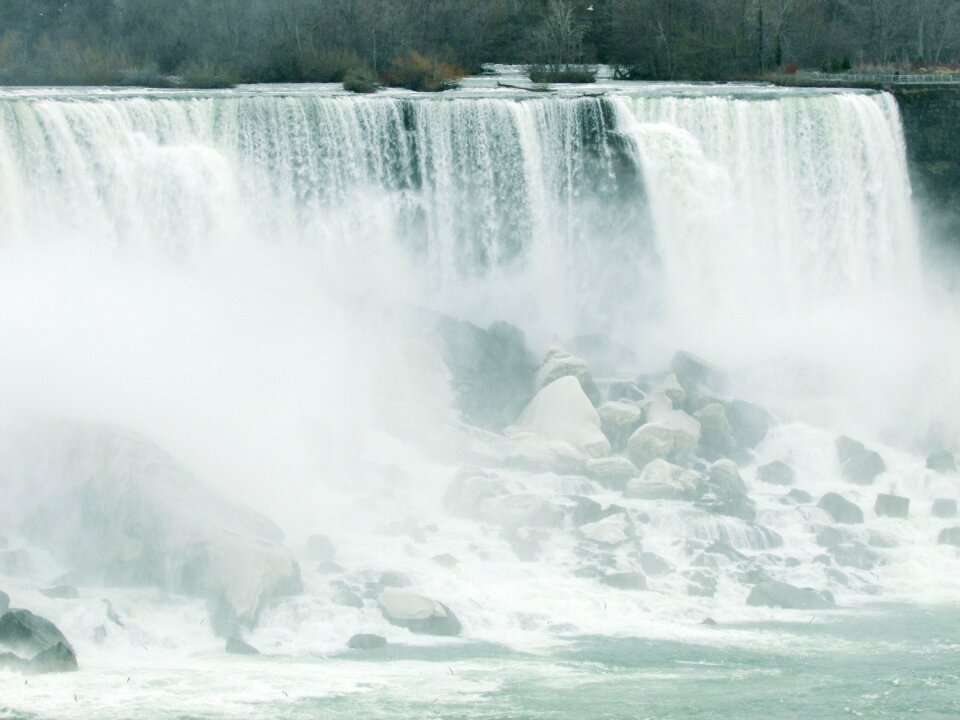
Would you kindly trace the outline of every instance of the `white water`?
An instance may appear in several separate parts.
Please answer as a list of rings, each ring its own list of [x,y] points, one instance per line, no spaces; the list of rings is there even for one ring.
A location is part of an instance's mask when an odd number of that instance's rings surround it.
[[[935,547],[928,503],[954,489],[924,469],[922,458],[879,444],[883,434],[918,442],[936,420],[955,433],[957,335],[946,311],[925,288],[899,121],[893,99],[883,94],[611,85],[606,98],[522,97],[484,87],[430,100],[399,93],[360,99],[323,88],[212,93],[8,92],[0,98],[0,399],[5,411],[66,415],[132,425],[160,443],[207,481],[275,516],[298,542],[309,531],[331,534],[346,567],[407,571],[421,590],[454,606],[470,637],[531,648],[550,643],[557,624],[571,623],[580,631],[702,638],[697,622],[707,613],[734,619],[779,614],[744,607],[744,586],[726,579],[713,600],[689,597],[678,574],[651,581],[652,593],[616,593],[569,571],[577,563],[573,538],[557,537],[541,562],[521,564],[494,531],[443,514],[440,502],[457,448],[451,397],[416,310],[425,306],[480,323],[506,318],[522,326],[537,347],[583,332],[604,330],[640,350],[642,369],[659,369],[678,346],[701,352],[734,372],[737,390],[767,403],[787,420],[759,449],[760,461],[791,457],[801,487],[817,494],[840,487],[867,510],[869,530],[890,533],[898,542],[876,582],[888,598],[935,601],[955,597],[953,549]],[[86,636],[101,619],[95,602],[63,614],[33,591],[31,581],[12,589],[59,622],[95,666],[111,667],[117,654],[147,664],[139,645],[162,645],[173,657],[220,647],[211,637],[196,638],[199,603],[172,612],[154,597],[121,594],[131,631],[98,647]],[[352,632],[376,631],[405,643],[418,641],[373,613],[333,605],[325,578],[306,574],[307,592],[270,610],[251,641],[275,653],[301,655],[339,648]],[[681,568],[690,564],[679,538],[742,532],[737,522],[688,517],[680,503],[627,503],[652,515],[643,545]],[[782,577],[823,586],[809,519],[779,504],[780,489],[761,487],[746,470],[764,524],[776,528],[802,564]],[[832,441],[843,430],[881,448],[891,469],[873,489],[851,488],[838,477]],[[871,516],[873,494],[888,490],[913,497],[912,519],[898,523]],[[422,546],[376,533],[382,524],[411,517],[440,527]],[[547,497],[576,491],[569,477],[519,475],[514,480]],[[442,574],[429,559],[442,551],[462,559],[457,571]],[[831,587],[843,603],[863,601],[860,590]],[[729,642],[757,643],[750,632],[728,631]],[[383,472],[392,463],[407,471],[405,479]]]

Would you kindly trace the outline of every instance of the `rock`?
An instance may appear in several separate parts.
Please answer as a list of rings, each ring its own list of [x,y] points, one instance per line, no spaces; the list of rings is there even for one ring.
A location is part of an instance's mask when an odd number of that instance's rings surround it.
[[[945,450],[940,450],[930,455],[926,461],[926,467],[940,473],[957,473],[957,468],[955,458],[953,454]]]
[[[723,406],[718,403],[711,403],[694,413],[693,417],[699,422],[701,429],[700,439],[699,443],[705,457],[728,457],[736,451],[737,444]]]
[[[643,422],[643,412],[638,406],[631,403],[616,401],[609,401],[597,407],[597,413],[600,418],[602,431],[609,441],[614,450],[620,450],[624,447],[628,439],[632,434]]]
[[[844,477],[852,482],[863,485],[873,484],[875,477],[886,470],[886,466],[880,455],[875,451],[866,449],[862,443],[846,436],[839,436],[835,442],[838,456]]]
[[[570,377],[575,378],[590,401],[595,406],[600,404],[601,398],[599,390],[594,381],[586,361],[567,352],[561,348],[553,347],[546,353],[543,362],[536,375],[535,384],[537,390],[541,390],[561,378]]]
[[[865,546],[861,543],[853,543],[838,546],[831,549],[831,552],[838,565],[847,567],[851,567],[862,570],[871,570],[879,563],[880,559],[876,553]]]
[[[628,541],[635,535],[633,524],[627,515],[623,513],[618,513],[604,518],[598,521],[580,526],[579,533],[586,539],[598,544],[616,546]]]
[[[740,400],[735,400],[727,404],[725,411],[735,439],[740,447],[750,449],[756,447],[765,437],[768,431],[770,423],[770,417],[766,410],[755,404]]]
[[[450,636],[460,634],[461,624],[451,610],[441,603],[426,597],[403,590],[386,588],[380,596],[378,601],[384,617],[391,623],[408,629],[412,632],[419,634]]]
[[[685,498],[692,494],[699,483],[699,477],[694,473],[660,459],[649,462],[638,477],[633,479],[627,484],[625,495],[630,498],[653,500],[662,499],[677,500]]]
[[[875,513],[879,516],[901,518],[906,519],[909,513],[910,499],[892,494],[886,494],[880,493],[877,497],[875,505]]]
[[[603,506],[599,503],[585,496],[570,496],[570,500],[575,502],[570,514],[573,524],[578,527],[582,525],[595,522],[612,513],[605,512]]]
[[[615,456],[603,458],[592,458],[587,460],[585,471],[588,477],[595,480],[606,487],[623,490],[630,479],[638,476],[639,472],[635,465],[626,458]]]
[[[772,462],[762,465],[757,468],[757,479],[770,484],[781,485],[792,485],[795,480],[795,473],[792,467],[783,461],[777,460]]]
[[[336,550],[329,538],[323,535],[316,534],[310,536],[307,540],[307,557],[311,560],[322,562],[330,562],[334,561],[336,554]]]
[[[656,576],[666,574],[671,572],[672,568],[669,563],[657,554],[650,552],[643,552],[640,557],[640,564],[645,574],[651,576]]]
[[[600,417],[575,377],[564,376],[543,387],[524,410],[516,424],[518,429],[569,443],[589,457],[601,457],[609,455],[611,451],[610,443],[602,432]]]
[[[588,458],[585,454],[568,442],[547,438],[537,433],[525,432],[513,426],[504,431],[506,436],[501,447],[505,464],[521,468],[533,472],[555,472],[561,474],[583,474]]]
[[[857,505],[834,492],[830,492],[822,496],[817,506],[825,511],[836,522],[846,524],[858,524],[863,523],[864,518],[861,510]]]
[[[240,655],[258,655],[260,654],[258,650],[240,638],[235,636],[231,636],[226,639],[225,652],[229,654]]]
[[[369,650],[378,649],[386,646],[387,642],[386,638],[377,634],[360,633],[350,637],[347,644],[348,648],[360,650]]]
[[[833,548],[846,543],[854,542],[855,538],[849,531],[835,527],[829,526],[824,528],[816,535],[816,541],[818,546],[828,548]]]
[[[702,479],[698,485],[695,498],[699,506],[713,513],[739,518],[749,523],[756,519],[756,506],[747,493],[747,488],[740,475],[736,464],[729,460],[720,460],[712,465],[708,478]]]
[[[938,537],[938,544],[945,544],[960,547],[960,527],[954,527],[950,528],[946,528],[941,531]]]
[[[601,333],[594,333],[573,338],[565,344],[568,349],[585,360],[595,373],[601,376],[609,376],[635,368],[637,361],[636,353],[631,349]]]
[[[51,622],[26,610],[20,609],[10,609],[0,617],[0,648],[18,655],[34,658],[31,664],[36,671],[53,672],[77,669],[76,656],[72,647],[59,629]],[[35,662],[39,658],[41,662]]]
[[[622,400],[631,401],[639,401],[644,399],[645,395],[643,391],[636,383],[625,381],[620,381],[612,383],[608,390],[608,399],[612,401],[618,401]]]
[[[432,557],[432,561],[438,565],[445,568],[450,569],[454,567],[458,564],[458,560],[451,553],[442,553],[444,554],[439,554]]]
[[[346,587],[339,587],[334,594],[332,600],[335,604],[343,606],[361,609],[364,605],[362,598],[354,591]]]
[[[934,517],[943,518],[950,518],[956,516],[958,511],[958,504],[955,499],[939,498],[934,500],[931,508],[931,512]]]
[[[660,396],[664,398],[667,402],[666,407],[673,410],[681,410],[687,407],[688,394],[678,381],[675,375],[671,375],[656,386],[653,393],[649,396],[648,400],[653,400]]]
[[[699,570],[686,574],[691,583],[687,588],[688,595],[696,597],[714,597],[717,587],[718,582],[715,576]]]
[[[243,624],[252,625],[267,602],[276,597],[301,591],[300,568],[280,543],[284,535],[271,521],[207,488],[156,445],[128,430],[102,425],[64,422],[27,425],[19,434],[4,434],[0,463],[0,476],[18,478],[0,489],[0,508],[7,503],[6,493],[19,498],[21,532],[72,570],[70,575],[88,584],[145,585],[212,600]]]
[[[528,527],[543,528],[553,528],[562,524],[564,516],[563,509],[547,498],[531,493],[520,493],[509,495],[503,495],[481,501],[478,514],[479,518],[506,528]]]
[[[10,599],[8,594],[0,590],[0,614],[5,613],[8,609],[10,605]]]
[[[444,316],[437,319],[436,326],[445,363],[451,374],[451,385],[459,400],[459,406],[465,420],[476,426],[499,432],[510,423],[534,394],[534,380],[537,368],[536,363],[526,346],[524,333],[506,322],[496,322],[484,330],[468,322]]]
[[[683,465],[688,461],[700,438],[700,425],[695,419],[679,411],[671,411],[671,414],[661,414],[657,421],[644,424],[634,432],[628,440],[627,447],[630,458],[637,467],[642,469],[647,463],[657,459],[662,459],[674,464]]]
[[[55,599],[76,599],[80,597],[79,593],[75,587],[68,585],[61,585],[45,589],[41,589],[40,592],[47,597]]]
[[[711,626],[716,626],[718,625],[717,621],[710,617],[708,617],[701,621],[700,625]]]
[[[725,384],[724,376],[720,371],[706,361],[686,351],[679,351],[674,356],[671,363],[671,368],[679,383],[688,393],[692,393],[702,384],[719,391]]]
[[[647,590],[647,585],[646,578],[642,573],[634,572],[619,572],[604,575],[600,577],[600,581],[605,584],[612,587],[623,590]]]
[[[412,584],[410,579],[405,574],[395,571],[387,571],[382,573],[381,573],[377,584],[381,587],[389,587],[398,588],[407,587]]]
[[[799,504],[806,504],[812,502],[812,496],[807,492],[801,489],[793,488],[786,495],[795,502]]]
[[[809,588],[800,588],[784,583],[771,580],[767,580],[754,586],[747,599],[747,604],[751,606],[757,606],[778,607],[788,609],[815,610],[831,608],[835,606],[835,602],[831,594],[826,591],[819,592]]]

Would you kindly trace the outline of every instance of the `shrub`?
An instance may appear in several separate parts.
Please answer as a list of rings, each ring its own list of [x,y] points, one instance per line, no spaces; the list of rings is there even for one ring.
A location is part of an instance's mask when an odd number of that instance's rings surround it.
[[[528,75],[531,81],[537,83],[594,83],[596,78],[596,71],[588,66],[580,65],[565,64],[563,65],[532,65],[528,67]]]
[[[458,80],[466,74],[462,69],[452,64],[439,59],[426,56],[414,50],[407,56],[396,59],[389,70],[381,75],[381,82],[385,85],[393,87],[403,87],[411,90],[431,92],[436,92],[451,89],[458,86]]]
[[[353,67],[347,70],[343,80],[343,86],[345,90],[357,93],[371,93],[375,91],[376,87],[376,78],[371,69],[367,66],[362,64]]]

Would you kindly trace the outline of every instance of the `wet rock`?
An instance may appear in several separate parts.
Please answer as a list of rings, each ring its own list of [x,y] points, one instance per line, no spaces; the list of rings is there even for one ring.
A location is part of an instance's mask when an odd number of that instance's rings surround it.
[[[320,562],[330,562],[334,561],[336,554],[336,549],[330,539],[324,535],[314,534],[307,539],[307,557],[312,560]]]
[[[608,586],[623,590],[647,590],[647,585],[646,578],[642,573],[636,572],[619,572],[604,575],[600,578],[601,582]]]
[[[875,477],[886,470],[886,466],[880,455],[875,451],[867,449],[862,443],[846,436],[841,436],[836,439],[837,456],[841,464],[842,472],[845,478],[857,484],[869,485],[874,482]]]
[[[671,362],[671,368],[681,386],[689,393],[694,392],[698,385],[704,385],[719,391],[725,384],[723,373],[702,358],[685,351],[679,351],[674,356]]]
[[[559,379],[571,377],[577,380],[583,392],[594,406],[599,405],[601,401],[601,395],[593,379],[586,361],[569,353],[562,349],[554,347],[547,351],[543,362],[536,375],[535,384],[537,389],[541,390]]]
[[[868,531],[868,546],[882,548],[893,548],[898,546],[898,542],[895,536],[874,531]]]
[[[517,429],[540,435],[547,438],[567,442],[589,457],[603,457],[610,454],[611,446],[601,429],[600,417],[575,377],[564,376],[551,382],[542,388],[524,410],[516,424]]]
[[[810,588],[800,588],[789,584],[771,580],[767,580],[754,586],[747,599],[747,604],[751,606],[757,606],[776,607],[788,609],[816,610],[830,608],[836,606],[832,595],[826,591],[819,592]]]
[[[700,625],[711,626],[716,626],[718,625],[717,621],[710,617],[708,617],[701,621]]]
[[[575,337],[565,344],[570,351],[584,359],[592,370],[600,376],[609,376],[635,368],[637,360],[636,353],[628,347],[601,333],[595,333]]]
[[[43,673],[49,673],[70,672],[78,670],[78,662],[73,648],[65,641],[60,641],[35,655],[30,662],[28,667],[30,672]]]
[[[826,567],[828,568],[824,568],[824,575],[832,581],[845,586],[849,584],[849,577],[843,572],[834,568]]]
[[[650,462],[645,466],[638,477],[630,480],[625,489],[625,495],[630,498],[654,500],[661,499],[679,500],[689,496],[696,488],[700,478],[694,473],[661,459],[657,459]]]
[[[55,599],[76,599],[80,597],[79,593],[76,588],[70,585],[61,585],[45,589],[41,589],[40,592],[47,597]]]
[[[387,641],[385,637],[376,634],[360,633],[350,637],[347,644],[348,648],[360,650],[370,650],[382,648],[387,645]]]
[[[537,561],[542,553],[542,541],[545,537],[542,530],[535,528],[522,527],[520,528],[506,528],[502,531],[500,536],[510,544],[511,548],[520,560],[526,562]]]
[[[756,518],[756,505],[748,496],[746,486],[739,474],[736,464],[729,460],[720,460],[712,465],[709,476],[700,482],[697,489],[697,505],[713,513],[739,518],[752,523]]]
[[[788,486],[793,484],[795,480],[795,473],[792,467],[786,463],[780,460],[776,460],[769,463],[762,465],[757,468],[757,480],[771,484]]]
[[[521,468],[533,472],[555,472],[559,474],[583,474],[589,457],[569,442],[545,437],[537,433],[523,431],[515,427],[509,427],[504,432],[506,437],[501,445],[504,460],[507,465]]]
[[[362,598],[354,591],[346,587],[339,587],[333,595],[332,600],[335,604],[347,607],[359,608],[363,608],[364,604]]]
[[[609,401],[597,407],[597,413],[600,418],[602,431],[609,441],[613,449],[618,451],[624,448],[628,439],[643,422],[643,412],[636,404],[618,401]]]
[[[431,558],[433,562],[442,567],[449,569],[454,567],[459,563],[456,557],[449,553],[437,554]]]
[[[608,394],[608,399],[612,401],[619,401],[623,400],[630,401],[639,401],[644,399],[645,395],[643,391],[636,383],[625,381],[619,381],[614,383],[609,387]]]
[[[884,494],[880,493],[877,497],[875,505],[875,512],[878,516],[900,518],[904,519],[908,517],[910,502],[908,498],[890,494]]]
[[[635,533],[633,523],[625,513],[619,513],[604,518],[596,522],[583,525],[579,528],[580,535],[590,541],[602,545],[616,546],[628,541],[634,537]]]
[[[707,457],[728,457],[735,453],[737,444],[723,405],[716,403],[710,403],[694,413],[693,417],[700,423],[701,431],[699,444],[702,456]]]
[[[682,410],[687,407],[688,393],[680,384],[675,375],[671,375],[657,385],[652,393],[647,400],[655,400],[660,396],[666,401],[665,406],[673,410]]]
[[[718,555],[725,557],[730,560],[735,561],[746,561],[748,558],[725,542],[721,541],[716,541],[705,548],[703,553]]]
[[[794,488],[787,493],[787,497],[799,504],[807,504],[812,502],[813,498],[808,492],[800,489]]]
[[[500,496],[482,501],[479,508],[479,517],[505,528],[529,527],[542,528],[553,528],[561,525],[564,517],[563,509],[552,501],[539,495],[531,493],[519,493],[517,494]]]
[[[623,490],[631,479],[639,475],[639,471],[631,461],[622,457],[613,456],[605,458],[591,458],[586,463],[586,475],[604,486],[612,489]]]
[[[955,499],[939,498],[934,500],[931,509],[931,513],[934,517],[943,518],[950,518],[956,516],[958,511],[958,504]]]
[[[703,571],[695,571],[691,573],[686,573],[687,578],[691,581],[687,588],[688,595],[695,597],[715,597],[718,582],[716,577]]]
[[[834,492],[830,492],[822,496],[817,506],[822,509],[837,523],[850,524],[858,524],[863,523],[864,518],[861,510],[857,505]]]
[[[930,455],[926,461],[926,467],[940,473],[957,473],[957,468],[955,458],[953,454],[945,450],[940,450]]]
[[[237,636],[231,636],[227,638],[225,646],[225,652],[229,654],[240,655],[258,655],[260,654],[258,650]]]
[[[737,443],[741,448],[750,449],[755,448],[766,437],[771,421],[770,416],[765,409],[755,404],[740,400],[734,400],[726,405],[725,412]]]
[[[575,503],[569,515],[574,525],[578,527],[582,525],[595,522],[601,519],[611,513],[605,513],[602,505],[588,497],[582,496],[570,496],[570,499]]]
[[[837,564],[846,567],[851,567],[862,570],[872,570],[880,561],[878,554],[860,543],[854,543],[837,546],[830,550]]]
[[[458,619],[448,607],[432,599],[403,590],[386,588],[380,596],[378,602],[384,617],[391,623],[408,629],[412,632],[419,634],[447,636],[458,635],[462,629]]]
[[[855,541],[854,536],[849,532],[841,528],[827,526],[816,535],[816,542],[820,547],[833,548],[843,544]]]
[[[436,326],[445,363],[451,374],[451,385],[459,400],[459,406],[465,420],[479,427],[499,431],[511,423],[534,394],[534,380],[537,369],[536,362],[527,348],[523,332],[506,322],[495,322],[485,330],[468,322],[443,316],[437,320]]]
[[[672,571],[671,565],[665,560],[657,554],[650,552],[642,552],[640,558],[640,563],[644,573],[649,576],[657,576],[666,574]]]
[[[387,571],[382,573],[381,573],[377,584],[382,588],[387,587],[398,588],[407,587],[412,584],[408,576],[402,573],[394,571]]]
[[[31,662],[31,669],[40,672],[57,672],[77,669],[76,655],[72,647],[59,629],[51,622],[26,610],[20,609],[10,609],[0,617],[0,649],[10,652],[18,656],[34,658]]]
[[[938,537],[938,544],[952,545],[955,546],[960,547],[960,527],[953,527],[951,528],[944,528],[940,533]]]
[[[670,411],[658,414],[657,420],[644,424],[633,433],[627,443],[629,457],[637,467],[641,469],[653,460],[660,459],[679,465],[685,465],[699,442],[700,434],[700,425],[695,419],[679,411]]]

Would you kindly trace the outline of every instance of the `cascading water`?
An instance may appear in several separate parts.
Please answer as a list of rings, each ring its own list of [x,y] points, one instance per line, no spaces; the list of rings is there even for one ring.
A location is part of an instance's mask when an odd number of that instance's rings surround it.
[[[524,96],[480,80],[457,92],[429,98],[398,92],[363,99],[327,88],[244,88],[225,92],[6,91],[0,97],[0,420],[14,424],[27,415],[110,423],[135,429],[166,448],[207,484],[274,517],[297,548],[310,532],[327,532],[338,546],[339,571],[304,565],[304,592],[266,607],[250,640],[286,658],[332,652],[353,632],[401,633],[389,641],[421,642],[385,622],[366,597],[345,608],[341,593],[383,569],[411,575],[417,590],[452,606],[471,639],[542,651],[567,633],[705,640],[699,622],[707,613],[745,622],[777,612],[744,606],[743,552],[756,572],[828,589],[851,605],[877,594],[914,601],[950,599],[952,549],[937,548],[928,517],[932,500],[953,494],[950,479],[932,475],[908,452],[883,445],[888,471],[874,488],[849,487],[839,474],[832,440],[839,431],[907,447],[957,433],[951,411],[960,393],[950,370],[960,352],[951,324],[955,311],[926,288],[897,107],[887,94],[613,83],[597,91]],[[678,347],[702,353],[729,371],[732,392],[765,403],[781,421],[741,467],[757,509],[755,523],[671,501],[631,498],[582,476],[512,467],[497,452],[504,437],[463,428],[432,322],[438,312],[485,326],[502,319],[520,326],[536,352],[580,334],[603,332],[639,351],[633,374],[658,372]],[[195,635],[204,610],[186,601],[177,617],[159,599],[132,592],[121,596],[127,628],[96,636],[100,606],[62,612],[38,599],[99,670],[158,661],[171,673],[187,654],[216,652],[218,643]],[[802,489],[816,496],[838,489],[867,509],[880,491],[909,495],[914,504],[908,521],[869,516],[848,538],[875,566],[824,575],[820,510],[798,504],[756,477],[755,464],[789,458]],[[630,516],[630,543],[604,555],[586,547],[582,530],[548,523],[586,497]],[[475,497],[481,517],[453,517],[442,501],[463,458],[486,467],[501,495]],[[596,578],[640,564],[649,577],[647,594],[612,589]],[[759,632],[728,628],[722,641],[743,648],[769,640]],[[28,574],[12,583],[21,596],[34,598],[37,579]],[[16,502],[0,509],[0,523],[17,524]],[[725,558],[702,551],[716,543],[731,550]],[[54,696],[43,696],[36,709],[60,708]],[[438,570],[442,555],[456,556],[454,568]],[[496,519],[525,517],[530,529]],[[146,661],[142,645],[163,649]]]

